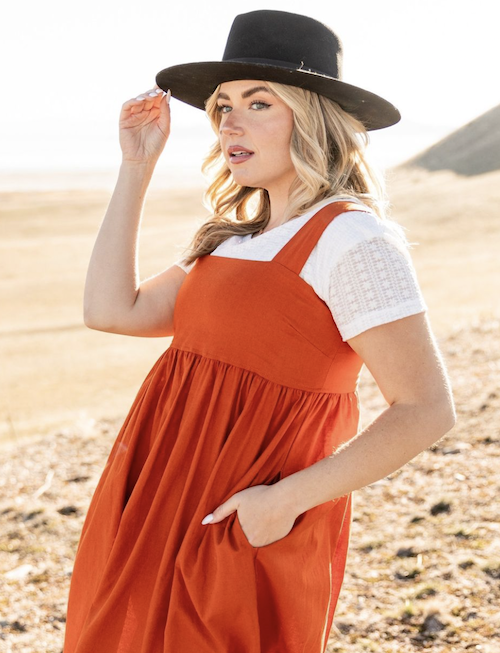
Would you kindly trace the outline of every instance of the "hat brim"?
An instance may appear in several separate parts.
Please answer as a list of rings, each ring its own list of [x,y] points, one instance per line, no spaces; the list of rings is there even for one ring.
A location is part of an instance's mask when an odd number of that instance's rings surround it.
[[[156,84],[165,91],[170,88],[172,96],[192,106],[204,110],[206,101],[218,85],[224,82],[245,79],[253,79],[281,83],[307,89],[334,100],[347,112],[353,115],[362,122],[368,131],[380,129],[396,124],[401,118],[399,111],[391,103],[377,95],[361,88],[312,71],[263,63],[233,61],[192,63],[177,65],[161,70],[156,76]]]

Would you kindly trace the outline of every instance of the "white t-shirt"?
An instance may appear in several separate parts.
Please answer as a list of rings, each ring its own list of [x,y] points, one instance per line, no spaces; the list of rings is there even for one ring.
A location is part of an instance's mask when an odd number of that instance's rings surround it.
[[[422,296],[408,249],[408,243],[400,226],[391,220],[378,218],[370,209],[357,200],[336,197],[328,199],[315,205],[308,213],[292,219],[273,229],[253,238],[251,234],[243,236],[230,236],[209,255],[250,260],[270,261],[282,248],[317,211],[333,201],[356,201],[364,211],[351,211],[339,215],[326,227],[299,274],[328,306],[343,340],[347,340],[373,327],[425,311],[427,307]],[[175,263],[188,273],[194,264],[186,265],[180,260]]]

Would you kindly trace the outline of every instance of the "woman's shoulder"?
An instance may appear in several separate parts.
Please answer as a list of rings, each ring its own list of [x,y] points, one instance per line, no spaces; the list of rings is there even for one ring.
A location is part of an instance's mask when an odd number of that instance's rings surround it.
[[[402,226],[388,217],[381,218],[368,206],[357,199],[354,204],[359,204],[359,210],[349,210],[338,215],[327,227],[318,241],[318,247],[328,253],[334,251],[339,254],[364,242],[378,239],[388,242],[401,249],[407,250],[409,245]]]

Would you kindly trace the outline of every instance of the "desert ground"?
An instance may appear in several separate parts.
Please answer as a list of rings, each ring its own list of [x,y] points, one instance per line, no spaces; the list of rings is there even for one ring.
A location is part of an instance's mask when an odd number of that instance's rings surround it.
[[[416,651],[497,653],[500,649],[500,530],[497,500],[500,489],[500,308],[497,301],[500,276],[500,166],[480,174],[414,166],[401,167],[387,173],[392,216],[406,228],[429,316],[452,381],[458,413],[458,424],[444,439],[390,477],[356,493],[354,519],[347,572],[328,648],[329,653],[408,653]],[[106,191],[80,190],[0,193],[1,254],[0,265],[1,328],[0,472],[0,650],[22,652],[59,653],[62,649],[67,593],[78,539],[88,504],[115,436],[139,386],[150,367],[169,344],[169,339],[140,339],[94,332],[83,327],[81,306],[85,273],[94,238],[110,197]],[[197,225],[207,216],[200,188],[171,191],[151,190],[147,197],[141,243],[141,273],[144,278],[168,266],[180,256]],[[360,389],[365,425],[386,407],[372,379],[365,372]]]

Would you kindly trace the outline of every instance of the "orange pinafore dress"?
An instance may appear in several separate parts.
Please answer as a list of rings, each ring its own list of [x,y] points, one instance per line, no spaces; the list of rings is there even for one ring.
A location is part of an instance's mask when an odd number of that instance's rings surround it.
[[[359,205],[336,201],[317,212],[268,263],[207,255],[198,260],[180,288],[175,308],[173,341],[148,374],[117,438],[89,508],[78,549],[70,592],[64,653],[320,653],[324,652],[345,568],[350,522],[350,496],[330,501],[299,516],[289,536],[259,549],[249,545],[235,513],[219,524],[201,526],[202,518],[237,492],[254,485],[274,483],[326,457],[358,431],[357,381],[362,361],[341,338],[327,306],[299,274],[324,229],[339,213],[359,209]]]

